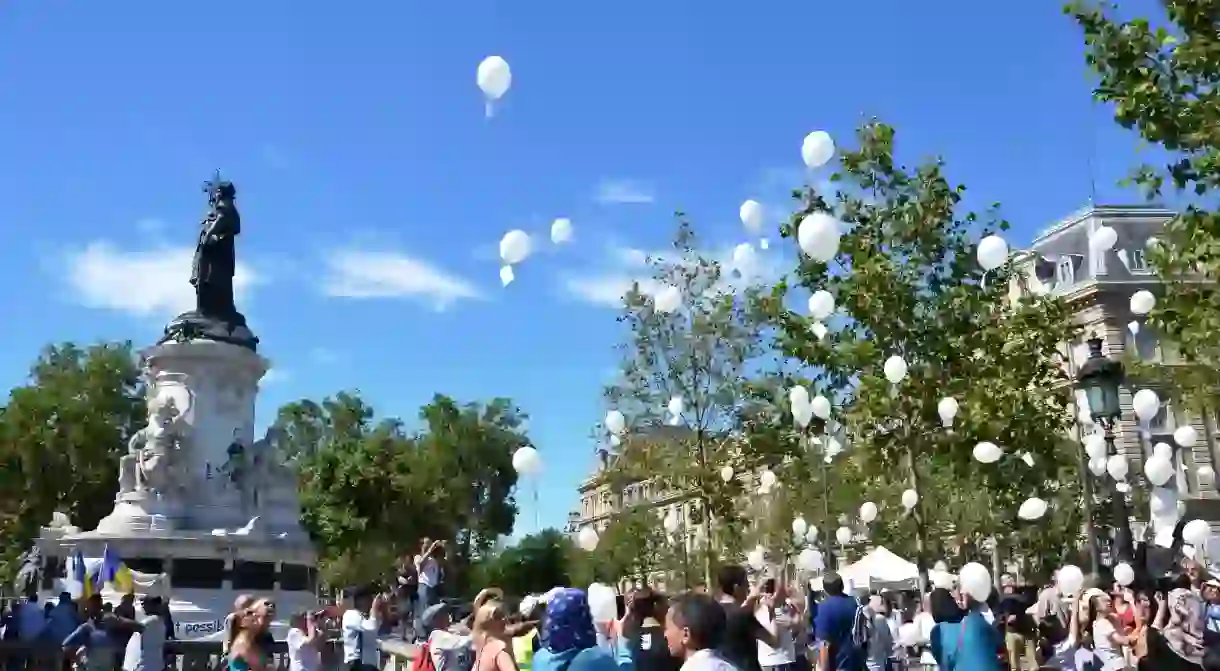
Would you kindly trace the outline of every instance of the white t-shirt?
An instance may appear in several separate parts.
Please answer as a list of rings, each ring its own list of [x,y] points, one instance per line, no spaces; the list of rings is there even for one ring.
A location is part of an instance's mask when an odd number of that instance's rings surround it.
[[[1106,671],[1125,668],[1125,660],[1120,650],[1116,648],[1110,637],[1116,633],[1115,626],[1105,617],[1094,620],[1092,627],[1094,655],[1102,665],[1102,669]]]
[[[141,620],[143,631],[134,633],[127,641],[122,667],[124,671],[163,671],[165,667],[165,655],[166,627],[160,616],[152,615]]]
[[[341,621],[341,637],[343,645],[345,663],[357,662],[376,667],[380,667],[380,655],[377,645],[378,641],[377,636],[380,624],[376,616],[365,617],[361,612],[353,608],[344,612]]]
[[[762,641],[757,641],[757,654],[759,665],[765,667],[782,665],[795,663],[795,646],[791,630],[791,620],[787,615],[781,614],[776,616],[770,608],[762,607],[755,611],[756,620],[775,636],[777,640],[778,648],[772,648]]]
[[[1051,656],[1045,662],[1044,666],[1065,671],[1076,671],[1079,667],[1077,660],[1080,656],[1081,651],[1076,640],[1071,636],[1054,645]]]
[[[321,666],[321,656],[319,648],[314,644],[306,645],[306,633],[300,629],[294,627],[289,630],[286,636],[289,658],[289,671],[318,671]]]
[[[416,555],[415,560],[419,584],[429,587],[436,587],[439,581],[439,567],[435,559],[430,557],[425,559],[422,555]]]

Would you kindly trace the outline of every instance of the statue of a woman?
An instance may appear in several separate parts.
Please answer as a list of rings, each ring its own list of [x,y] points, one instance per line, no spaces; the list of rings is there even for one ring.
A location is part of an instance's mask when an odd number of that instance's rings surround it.
[[[233,282],[236,262],[235,238],[240,232],[240,216],[235,204],[235,187],[231,182],[223,180],[218,177],[204,187],[209,195],[209,211],[202,222],[192,267],[191,284],[195,287],[197,299],[197,312],[207,316],[225,318],[236,313]]]

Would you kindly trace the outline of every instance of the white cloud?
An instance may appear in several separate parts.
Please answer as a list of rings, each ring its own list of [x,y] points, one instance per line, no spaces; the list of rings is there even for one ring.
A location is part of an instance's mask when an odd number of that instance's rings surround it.
[[[264,375],[261,380],[262,385],[278,384],[290,380],[292,376],[290,371],[282,369],[269,369]]]
[[[651,188],[632,180],[604,180],[598,185],[595,200],[600,204],[648,204],[654,202],[655,196]]]
[[[416,258],[393,252],[346,250],[333,253],[326,259],[328,271],[323,283],[323,291],[327,296],[358,299],[389,298],[417,298],[429,303],[438,310],[444,310],[458,301],[483,298],[483,294],[470,282]]]
[[[574,274],[564,279],[563,288],[571,296],[590,305],[614,308],[622,308],[624,297],[633,284],[638,282],[642,293],[654,296],[661,288],[661,283],[654,279],[652,269],[647,262],[647,256],[673,259],[674,251],[647,252],[632,248],[612,248],[609,254],[608,270],[588,274]],[[734,248],[722,248],[708,252],[708,256],[720,264],[722,277],[714,292],[734,292],[749,285],[773,285],[783,274],[783,261],[773,249],[765,251],[753,247],[753,253],[738,259],[734,259]],[[743,282],[737,278],[738,273],[749,281]]]
[[[69,251],[63,258],[65,268],[59,269],[76,300],[86,307],[118,311],[142,317],[169,317],[192,309],[196,306],[194,288],[189,284],[194,249],[190,247],[161,247],[139,250],[123,250],[106,241],[95,241],[80,249]],[[239,261],[234,278],[235,299],[240,307],[260,278],[250,266]]]

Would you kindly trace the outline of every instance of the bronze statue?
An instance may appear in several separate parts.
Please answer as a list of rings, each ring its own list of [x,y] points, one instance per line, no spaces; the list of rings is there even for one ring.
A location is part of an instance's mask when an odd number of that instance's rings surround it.
[[[246,325],[245,317],[237,310],[234,300],[234,277],[236,269],[236,236],[240,234],[240,216],[235,203],[236,189],[232,182],[222,179],[218,171],[214,178],[203,186],[208,196],[209,210],[201,222],[192,264],[191,283],[196,293],[196,306],[194,310],[180,315],[167,326],[161,342],[184,342],[194,340],[214,340],[256,349],[258,340]]]

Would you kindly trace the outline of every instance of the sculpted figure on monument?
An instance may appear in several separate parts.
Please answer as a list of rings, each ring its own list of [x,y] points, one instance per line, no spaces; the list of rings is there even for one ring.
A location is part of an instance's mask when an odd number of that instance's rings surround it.
[[[256,349],[258,340],[247,327],[245,317],[237,310],[234,300],[234,278],[236,270],[236,237],[241,233],[240,216],[235,203],[236,189],[232,183],[221,178],[218,172],[213,180],[206,183],[204,189],[208,196],[209,209],[201,222],[193,261],[190,281],[196,292],[196,309],[180,315],[167,326],[161,342],[174,341],[182,342],[198,339],[221,341]]]
[[[128,444],[129,454],[121,458],[120,477],[120,491],[151,491],[164,495],[180,488],[183,484],[181,476],[181,453],[184,447],[183,414],[178,408],[175,400],[171,396],[153,406],[149,424],[134,434]],[[123,489],[130,484],[131,488]]]
[[[263,438],[255,442],[252,448],[252,486],[255,506],[263,507],[280,503],[291,502],[296,492],[297,475],[293,462],[287,459],[283,452],[281,442],[283,431],[278,427],[272,426],[267,429]]]

